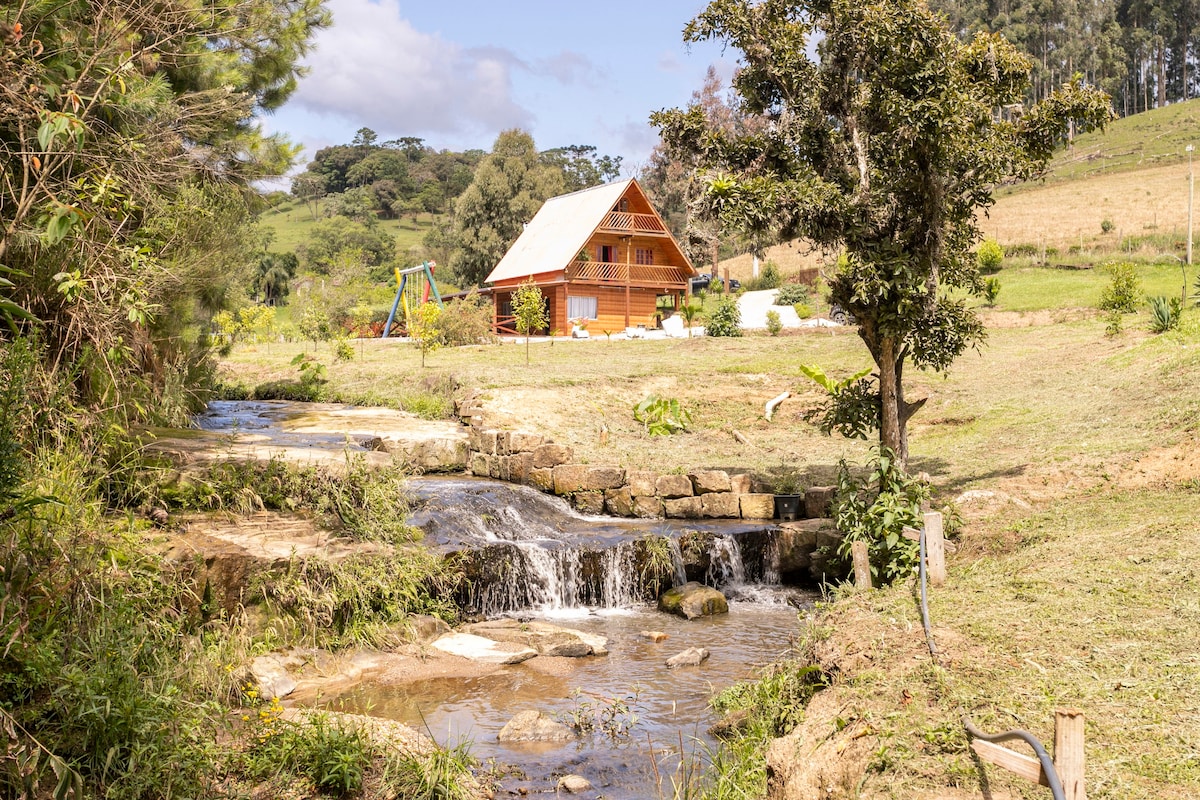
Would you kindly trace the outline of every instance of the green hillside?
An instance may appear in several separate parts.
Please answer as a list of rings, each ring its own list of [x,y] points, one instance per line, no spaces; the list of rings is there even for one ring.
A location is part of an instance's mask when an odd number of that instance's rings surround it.
[[[280,252],[295,252],[306,240],[315,220],[306,206],[298,201],[288,201],[262,214],[259,220],[260,224],[274,233],[271,249]],[[415,223],[408,215],[399,220],[380,220],[378,224],[396,239],[397,253],[405,263],[420,257],[414,251],[422,248],[425,235],[433,226],[439,215],[420,213]]]

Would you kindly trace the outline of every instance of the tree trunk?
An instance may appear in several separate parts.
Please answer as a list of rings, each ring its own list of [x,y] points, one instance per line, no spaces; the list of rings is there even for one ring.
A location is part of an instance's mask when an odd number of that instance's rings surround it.
[[[884,335],[879,338],[878,357],[881,408],[880,441],[881,447],[892,451],[901,470],[906,469],[908,453],[902,413],[903,401],[897,353],[898,342],[892,337]]]

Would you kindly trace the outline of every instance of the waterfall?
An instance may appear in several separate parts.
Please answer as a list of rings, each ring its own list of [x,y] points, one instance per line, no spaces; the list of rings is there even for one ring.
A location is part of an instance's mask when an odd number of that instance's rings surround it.
[[[697,553],[680,547],[681,533],[662,521],[584,516],[571,509],[565,501],[525,486],[482,479],[426,478],[410,480],[411,523],[425,530],[427,541],[453,554],[466,576],[456,600],[465,612],[486,617],[519,614],[547,616],[577,613],[582,610],[619,609],[653,601],[667,588],[685,583],[696,564],[687,561]],[[689,521],[687,532],[702,536],[705,565],[697,567],[705,582],[718,588],[752,586],[772,569],[760,562],[769,552],[770,526],[732,521]]]

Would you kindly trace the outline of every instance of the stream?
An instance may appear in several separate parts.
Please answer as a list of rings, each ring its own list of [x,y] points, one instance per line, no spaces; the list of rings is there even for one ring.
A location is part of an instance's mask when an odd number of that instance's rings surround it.
[[[455,600],[467,618],[541,620],[607,637],[608,655],[577,658],[537,658],[476,678],[436,678],[396,685],[364,684],[325,703],[327,708],[397,720],[427,732],[442,745],[468,742],[471,755],[484,762],[494,760],[503,774],[500,793],[554,794],[559,775],[582,774],[606,800],[649,800],[672,796],[672,779],[682,763],[706,762],[719,745],[707,731],[717,719],[708,704],[714,694],[786,655],[799,628],[797,614],[816,600],[816,593],[778,585],[773,525],[738,521],[633,519],[580,515],[563,500],[525,486],[464,476],[426,476],[409,480],[410,521],[425,531],[427,545],[462,560],[470,585]],[[213,402],[198,423],[208,430],[249,434],[273,444],[336,449],[350,447],[345,436],[284,432],[283,422],[307,409],[303,403]],[[657,611],[652,601],[660,584],[647,580],[647,560],[654,558],[669,586],[695,579],[722,590],[730,601],[728,614],[689,621]],[[597,720],[596,729],[571,742],[500,743],[496,734],[515,714],[528,710],[544,711],[566,722]],[[703,647],[712,654],[702,665],[668,670],[666,659],[690,647]],[[599,719],[607,711],[614,727],[629,729],[610,736]],[[657,644],[641,634],[648,629],[668,636]]]

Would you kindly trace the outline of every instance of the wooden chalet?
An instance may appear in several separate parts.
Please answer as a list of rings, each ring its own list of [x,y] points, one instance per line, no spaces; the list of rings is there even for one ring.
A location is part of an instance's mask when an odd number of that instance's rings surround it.
[[[678,309],[696,272],[636,181],[630,179],[548,199],[486,280],[492,285],[496,333],[513,333],[511,294],[522,283],[532,278],[548,301],[549,329],[570,333],[573,320],[585,320],[593,335],[605,330],[614,332],[641,325],[654,328],[659,318]]]

